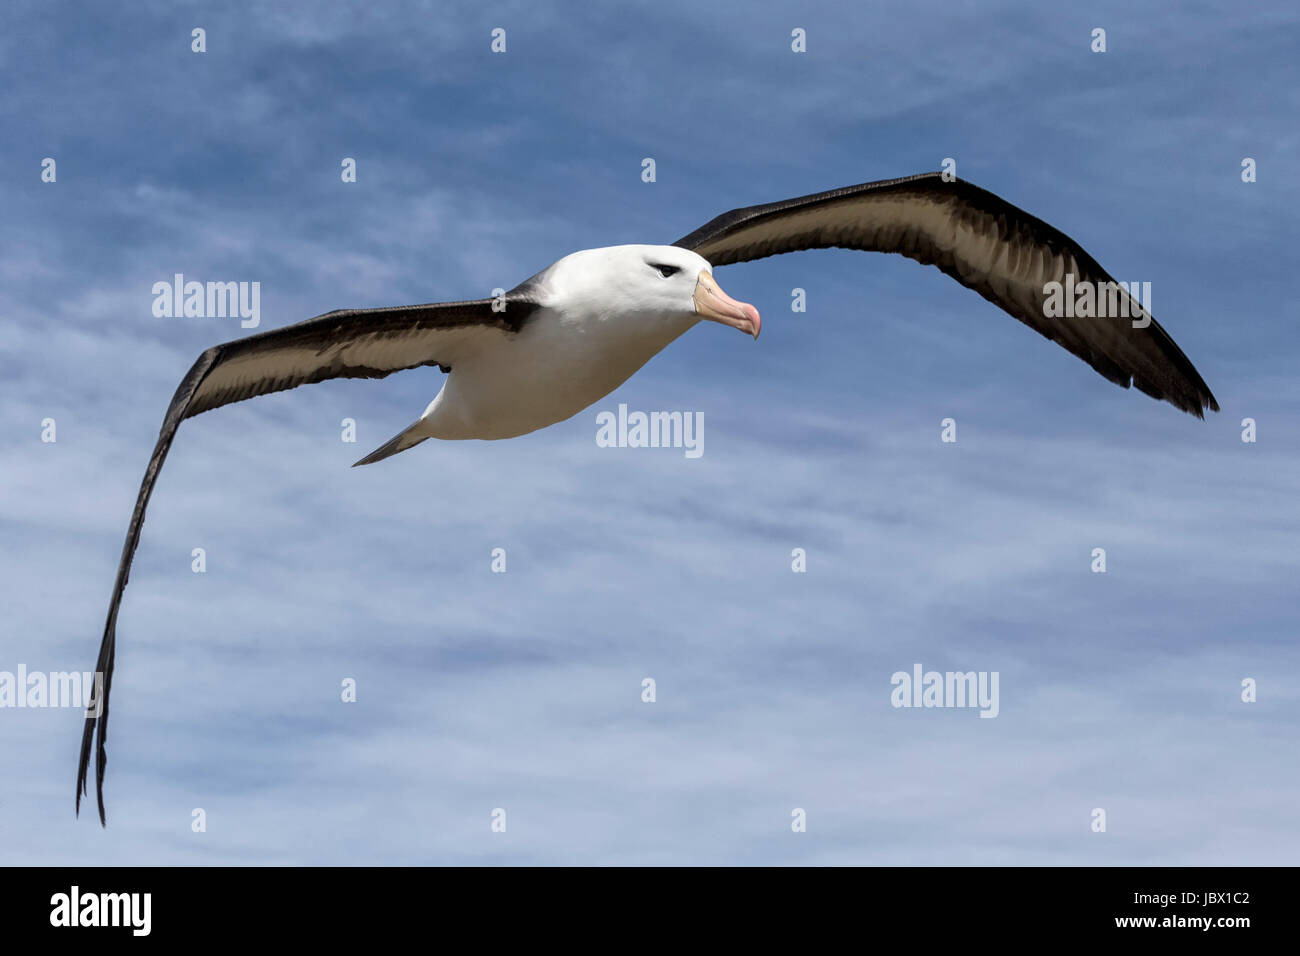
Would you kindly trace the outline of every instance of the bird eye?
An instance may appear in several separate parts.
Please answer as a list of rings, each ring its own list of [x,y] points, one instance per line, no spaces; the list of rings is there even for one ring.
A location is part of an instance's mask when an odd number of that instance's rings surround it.
[[[661,275],[665,278],[670,277],[680,271],[679,267],[663,264],[651,264],[654,269],[658,270]]]

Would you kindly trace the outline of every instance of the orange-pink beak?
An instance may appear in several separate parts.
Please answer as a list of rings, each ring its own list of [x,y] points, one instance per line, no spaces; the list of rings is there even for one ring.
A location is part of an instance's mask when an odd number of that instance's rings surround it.
[[[696,311],[701,317],[733,327],[753,336],[756,340],[761,330],[761,320],[758,310],[752,305],[734,300],[719,287],[709,270],[700,271],[693,299]]]

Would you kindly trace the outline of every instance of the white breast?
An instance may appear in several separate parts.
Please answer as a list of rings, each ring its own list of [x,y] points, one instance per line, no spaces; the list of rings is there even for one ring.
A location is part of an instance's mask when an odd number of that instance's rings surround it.
[[[518,335],[502,336],[453,366],[441,391],[422,416],[419,434],[440,439],[499,439],[525,434],[571,417],[612,392],[655,355],[697,322],[696,318],[632,312],[599,313],[543,308],[531,315]]]

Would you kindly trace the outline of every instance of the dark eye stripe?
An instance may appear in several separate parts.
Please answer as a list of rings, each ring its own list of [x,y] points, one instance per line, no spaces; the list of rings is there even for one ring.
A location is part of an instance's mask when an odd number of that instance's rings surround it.
[[[653,268],[659,271],[662,276],[666,278],[671,276],[680,271],[679,267],[663,264],[651,264]]]

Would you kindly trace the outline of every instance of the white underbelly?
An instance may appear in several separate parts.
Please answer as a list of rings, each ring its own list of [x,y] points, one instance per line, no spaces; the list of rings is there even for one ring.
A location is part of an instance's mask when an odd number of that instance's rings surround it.
[[[617,388],[656,354],[697,322],[694,318],[667,318],[656,315],[621,315],[614,319],[577,322],[567,321],[555,313],[534,314],[518,335],[505,336],[453,366],[442,389],[423,415],[420,432],[429,437],[448,439],[498,439],[518,436],[570,418]]]

